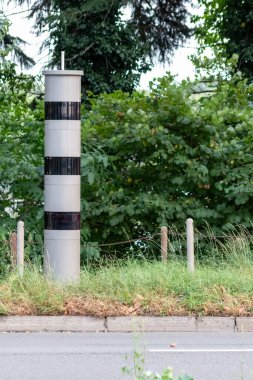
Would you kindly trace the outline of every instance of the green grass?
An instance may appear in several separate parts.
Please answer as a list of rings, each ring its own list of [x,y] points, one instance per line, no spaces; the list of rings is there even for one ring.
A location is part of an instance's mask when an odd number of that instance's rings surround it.
[[[61,285],[45,279],[41,273],[35,268],[27,269],[22,279],[15,273],[11,273],[0,281],[0,313],[5,315],[10,314],[32,314],[44,315],[67,314],[114,315],[142,314],[165,315],[183,315],[192,314],[215,315],[253,315],[253,265],[249,264],[238,267],[229,263],[216,266],[198,264],[194,274],[188,273],[185,262],[173,260],[166,265],[160,262],[147,262],[129,261],[125,263],[116,263],[95,269],[82,269],[81,278],[79,285]]]
[[[0,279],[0,315],[93,315],[97,316],[130,315],[221,315],[245,316],[253,315],[253,263],[252,238],[243,228],[238,228],[237,233],[220,241],[214,240],[210,232],[210,239],[205,244],[205,255],[200,243],[202,239],[197,240],[196,248],[196,271],[192,274],[187,272],[186,258],[181,247],[180,256],[176,251],[184,242],[178,242],[176,233],[174,238],[170,235],[169,259],[167,264],[156,261],[139,260],[131,259],[106,262],[97,262],[95,266],[89,266],[82,269],[80,281],[78,285],[73,284],[63,285],[44,278],[40,270],[35,266],[27,267],[22,279],[15,271],[9,272]]]

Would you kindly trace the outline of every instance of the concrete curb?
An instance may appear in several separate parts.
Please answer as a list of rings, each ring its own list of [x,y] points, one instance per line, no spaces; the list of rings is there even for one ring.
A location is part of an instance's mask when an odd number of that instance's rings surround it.
[[[236,320],[236,327],[238,332],[253,332],[253,317],[237,317]]]
[[[83,316],[9,316],[5,317],[0,317],[0,332],[41,332],[45,331],[58,332],[136,332],[140,331],[145,332],[253,332],[253,317],[174,317],[151,317],[147,316],[125,317],[117,317],[99,318]]]
[[[236,318],[232,317],[197,317],[196,320],[197,327],[197,331],[202,332],[208,331],[209,332],[226,332],[237,331],[236,326]]]
[[[142,331],[147,331],[145,332],[154,331],[158,332],[165,331],[165,332],[172,331],[179,331],[177,332],[186,331],[196,331],[196,319],[193,317],[149,317],[145,316],[141,317],[107,317],[107,332],[119,332]]]
[[[105,322],[104,318],[85,317],[73,316],[10,316],[8,317],[0,317],[0,332],[41,332],[43,331],[60,332],[68,331],[73,332],[106,332]]]

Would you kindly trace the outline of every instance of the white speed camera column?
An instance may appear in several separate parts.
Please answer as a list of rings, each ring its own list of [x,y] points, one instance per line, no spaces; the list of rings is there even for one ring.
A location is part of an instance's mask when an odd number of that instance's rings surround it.
[[[45,78],[45,188],[44,211],[44,269],[46,274],[51,274],[56,280],[65,281],[79,280],[80,270],[80,111],[81,81],[82,71],[62,70],[43,71]]]

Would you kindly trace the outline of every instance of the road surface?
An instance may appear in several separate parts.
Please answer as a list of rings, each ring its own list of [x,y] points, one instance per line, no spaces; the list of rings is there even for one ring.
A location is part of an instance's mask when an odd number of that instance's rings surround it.
[[[133,354],[135,350],[140,353],[144,350],[145,369],[160,372],[167,366],[172,366],[177,377],[186,373],[196,380],[253,380],[253,333],[184,333],[141,333],[136,336],[129,333],[0,333],[0,380],[7,380],[99,380],[124,380],[134,379],[129,375],[122,374],[121,369],[125,367],[131,368],[133,364]]]

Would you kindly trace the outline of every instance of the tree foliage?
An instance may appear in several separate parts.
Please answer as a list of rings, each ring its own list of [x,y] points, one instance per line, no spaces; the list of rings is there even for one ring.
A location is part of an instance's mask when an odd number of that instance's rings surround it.
[[[204,7],[204,12],[203,16],[195,16],[194,21],[200,25],[196,28],[196,35],[201,45],[208,46],[214,49],[217,55],[225,55],[227,59],[231,58],[234,54],[238,55],[238,60],[236,70],[241,71],[249,78],[253,78],[253,50],[252,46],[253,42],[253,2],[249,0],[238,1],[234,0],[199,0],[199,4]]]
[[[190,36],[191,31],[187,23],[187,18],[188,14],[186,6],[189,1],[187,0],[177,0],[173,1],[161,0],[129,0],[124,3],[131,5],[132,11],[130,22],[136,35],[136,39],[141,41],[148,49],[148,55],[151,59],[158,56],[160,61],[164,63],[170,61],[171,54],[175,48],[177,48],[180,43],[184,42],[186,38]]]
[[[51,66],[59,66],[61,50],[66,51],[66,64],[68,68],[84,70],[83,87],[95,93],[111,92],[117,89],[131,92],[135,88],[139,81],[141,73],[145,73],[151,67],[153,58],[158,56],[161,62],[167,62],[173,50],[191,33],[186,23],[187,13],[185,5],[189,0],[177,0],[173,1],[157,0],[148,1],[144,0],[115,0],[111,1],[101,0],[78,0],[72,1],[66,0],[62,1],[56,0],[38,0],[32,3],[30,16],[36,15],[36,26],[38,33],[45,29],[49,30],[49,38],[44,45],[50,48],[52,53]],[[123,11],[125,5],[131,6],[132,11],[129,19],[122,21]],[[16,0],[20,5],[27,0]]]
[[[20,64],[21,68],[31,68],[34,64],[34,60],[26,55],[21,47],[27,43],[20,38],[12,36],[9,32],[9,23],[7,19],[0,10],[0,46],[1,52],[0,57],[1,61],[9,55],[11,55],[12,59]]]
[[[150,68],[150,64],[145,60],[145,48],[136,42],[131,27],[120,20],[121,13],[117,1],[111,4],[110,9],[106,6],[98,11],[86,11],[86,8],[82,6],[83,1],[68,2],[70,1],[54,2],[55,13],[58,8],[60,13],[53,16],[50,15],[45,21],[51,30],[49,44],[52,48],[52,56],[51,65],[56,66],[59,64],[61,51],[64,50],[67,56],[66,63],[67,67],[74,69],[81,69],[85,72],[82,81],[83,90],[89,90],[95,93],[106,92],[110,92],[120,88],[125,91],[132,91],[139,81],[141,73],[146,71]]]

